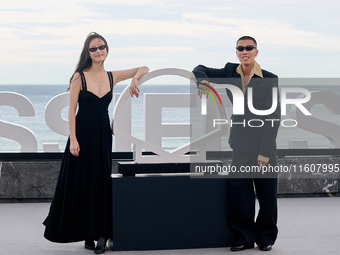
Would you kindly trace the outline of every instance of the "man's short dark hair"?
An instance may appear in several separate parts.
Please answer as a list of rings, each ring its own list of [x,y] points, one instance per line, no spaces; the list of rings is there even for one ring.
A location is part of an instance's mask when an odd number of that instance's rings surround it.
[[[249,36],[243,36],[241,37],[237,40],[237,44],[240,40],[252,40],[257,48],[257,43],[255,39],[253,37]]]

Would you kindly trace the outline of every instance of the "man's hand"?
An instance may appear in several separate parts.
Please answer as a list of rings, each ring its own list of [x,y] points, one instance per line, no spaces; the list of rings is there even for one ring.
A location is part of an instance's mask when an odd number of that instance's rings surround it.
[[[265,161],[258,160],[258,165],[260,170],[262,167],[263,166],[265,166],[269,163],[267,162],[263,162]]]
[[[260,155],[258,155],[258,165],[260,170],[262,167],[262,166],[266,166],[268,163],[270,159],[270,158]]]
[[[203,94],[204,96],[206,93],[206,97],[208,97],[208,93],[207,93],[203,90],[206,90],[210,92],[210,89],[205,85],[209,85],[209,82],[205,80],[202,80],[199,85],[198,94],[198,95],[201,99]]]

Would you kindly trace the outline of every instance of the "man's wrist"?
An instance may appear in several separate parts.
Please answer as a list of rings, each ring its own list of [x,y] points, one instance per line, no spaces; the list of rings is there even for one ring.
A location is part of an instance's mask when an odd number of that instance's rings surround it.
[[[202,80],[198,82],[197,83],[197,87],[199,87],[201,85],[209,85],[209,82],[206,80]]]
[[[269,158],[261,155],[258,155],[258,160],[266,163],[269,162]]]

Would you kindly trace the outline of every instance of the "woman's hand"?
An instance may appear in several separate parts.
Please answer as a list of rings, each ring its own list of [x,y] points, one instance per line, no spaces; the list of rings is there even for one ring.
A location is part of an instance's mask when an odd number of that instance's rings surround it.
[[[74,139],[70,140],[70,152],[73,156],[78,157],[79,155],[80,149],[79,144],[77,140],[78,139]]]
[[[131,96],[132,98],[134,94],[137,98],[138,98],[140,90],[139,90],[138,86],[138,82],[137,78],[133,78],[131,82],[131,84],[129,90]]]

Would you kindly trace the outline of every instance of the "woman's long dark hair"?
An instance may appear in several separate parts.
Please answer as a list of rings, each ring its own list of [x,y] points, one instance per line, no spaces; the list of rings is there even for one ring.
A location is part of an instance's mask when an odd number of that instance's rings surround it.
[[[94,39],[97,38],[101,39],[105,44],[106,45],[107,53],[109,52],[109,48],[107,42],[104,37],[99,34],[95,32],[91,32],[87,37],[84,43],[84,44],[78,63],[75,70],[70,79],[70,84],[76,72],[82,71],[92,66],[92,60],[89,55],[89,50],[88,52],[90,42]],[[71,89],[70,88],[70,86],[69,86],[67,90]]]

